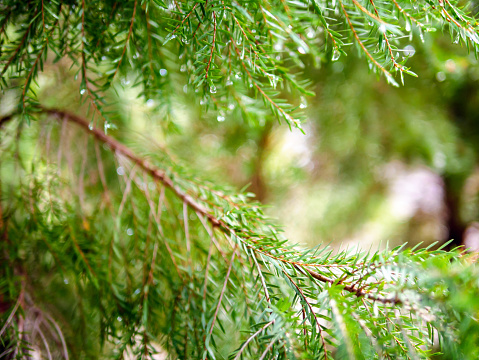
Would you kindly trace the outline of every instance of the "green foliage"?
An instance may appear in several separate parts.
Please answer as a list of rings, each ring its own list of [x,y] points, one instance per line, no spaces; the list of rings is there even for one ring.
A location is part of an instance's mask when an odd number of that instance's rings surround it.
[[[375,359],[428,359],[436,353],[446,359],[473,359],[479,357],[479,330],[478,273],[473,256],[456,251],[399,247],[381,252],[354,250],[334,252],[325,245],[306,250],[288,241],[250,193],[238,193],[202,179],[179,164],[171,153],[149,139],[141,139],[122,127],[122,108],[114,100],[123,89],[136,88],[136,96],[153,107],[167,133],[175,131],[178,103],[173,93],[183,91],[192,104],[212,112],[221,123],[233,109],[253,126],[274,117],[294,127],[301,127],[304,96],[310,95],[309,82],[300,76],[306,64],[316,64],[348,54],[350,43],[366,58],[371,70],[397,85],[394,75],[413,74],[405,65],[409,53],[399,51],[412,36],[424,37],[424,33],[441,28],[474,52],[479,45],[477,22],[454,1],[287,1],[228,1],[170,2],[156,1],[91,2],[83,1],[2,1],[0,20],[2,90],[19,97],[18,107],[1,119],[1,168],[0,358],[28,358],[34,355],[51,358],[142,358]],[[62,108],[72,108],[72,99],[62,99],[51,108],[41,74],[47,67],[71,68],[87,119]],[[67,92],[57,83],[57,97]]]
[[[334,61],[347,52],[350,42],[365,56],[372,71],[385,76],[390,83],[397,85],[393,75],[413,74],[404,64],[411,53],[401,48],[415,35],[424,40],[424,32],[434,31],[439,26],[449,32],[454,42],[460,42],[476,52],[479,42],[476,21],[452,1],[444,1],[416,3],[391,1],[383,2],[334,1],[330,3],[321,1],[232,2],[218,1],[167,3],[160,1],[82,2],[34,2],[2,1],[2,36],[7,42],[2,49],[2,65],[3,87],[8,88],[7,79],[18,79],[22,90],[21,105],[24,116],[30,118],[27,108],[37,102],[32,82],[43,68],[49,50],[56,56],[56,61],[68,56],[77,70],[76,76],[80,81],[80,92],[89,104],[92,116],[106,121],[110,118],[104,93],[112,84],[117,74],[131,68],[138,73],[132,85],[142,87],[141,94],[147,99],[169,98],[163,95],[172,90],[177,82],[174,73],[185,72],[187,81],[183,90],[198,93],[196,97],[226,112],[230,102],[238,103],[247,117],[249,104],[259,98],[280,120],[284,120],[291,126],[299,126],[302,115],[300,104],[287,101],[282,94],[283,90],[308,95],[307,82],[296,77],[304,67],[304,56],[309,53],[317,64],[329,56]],[[166,100],[164,105],[171,110],[171,105]]]

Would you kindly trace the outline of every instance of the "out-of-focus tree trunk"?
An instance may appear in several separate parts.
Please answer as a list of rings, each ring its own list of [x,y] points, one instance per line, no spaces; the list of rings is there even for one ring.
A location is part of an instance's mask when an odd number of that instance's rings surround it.
[[[461,191],[464,185],[464,181],[452,176],[445,176],[444,179],[445,200],[446,210],[448,212],[446,224],[448,231],[447,240],[453,240],[448,247],[451,249],[464,244],[464,233],[467,227],[461,217]]]
[[[268,146],[269,140],[270,135],[273,127],[273,123],[269,120],[264,127],[259,139],[257,143],[258,150],[257,151],[257,155],[254,159],[254,168],[253,173],[251,179],[251,184],[250,188],[251,192],[255,193],[256,199],[262,202],[266,199],[267,195],[267,190],[266,186],[264,182],[263,173],[263,168],[265,152]]]
[[[465,231],[468,225],[461,217],[461,210],[463,206],[462,194],[468,177],[472,174],[474,167],[474,163],[477,159],[479,152],[479,128],[477,125],[479,122],[479,92],[476,82],[470,78],[466,78],[463,82],[459,83],[451,95],[449,102],[449,106],[450,112],[455,124],[459,130],[462,138],[474,149],[474,159],[468,159],[468,155],[464,152],[464,159],[459,172],[452,173],[444,175],[445,193],[445,202],[448,213],[448,218],[446,226],[448,227],[448,240],[454,239],[449,246],[449,248],[464,245],[465,237]]]

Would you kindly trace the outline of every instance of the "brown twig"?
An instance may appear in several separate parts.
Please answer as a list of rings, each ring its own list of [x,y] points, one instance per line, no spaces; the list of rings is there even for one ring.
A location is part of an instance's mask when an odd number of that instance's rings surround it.
[[[183,218],[186,244],[187,260],[190,271],[194,271],[193,270],[191,255],[191,244],[189,231],[188,212],[188,206],[186,202],[183,202]]]
[[[393,50],[391,46],[389,38],[387,34],[386,29],[383,33],[384,39],[386,43],[390,57],[394,67],[403,72],[404,68],[401,64],[397,63],[395,56],[394,58]],[[376,6],[374,2],[374,0],[369,0],[374,9],[376,15],[379,20],[380,18],[379,11],[378,11]],[[383,24],[385,23],[381,20]]]
[[[341,7],[348,24],[352,32],[354,37],[368,58],[373,62],[375,66],[381,70],[386,76],[388,79],[392,79],[392,75],[380,64],[378,62],[371,54],[367,49],[363,42],[361,40],[356,30],[353,25],[344,5],[341,0],[339,0],[339,3]]]
[[[115,71],[111,79],[112,80],[116,75],[119,69],[126,51],[129,41],[133,31],[133,27],[135,19],[137,4],[137,0],[135,0],[134,4],[133,13],[130,24],[129,30],[123,51]]]
[[[238,360],[241,356],[241,355],[251,341],[268,327],[275,322],[272,320],[267,323],[257,331],[253,334],[245,341],[235,357],[234,360]]]
[[[9,325],[13,318],[17,310],[20,305],[21,300],[21,296],[20,295],[16,303],[9,316],[5,322],[3,326],[0,330],[0,337],[1,337],[3,333]]]
[[[277,340],[277,337],[274,337],[268,345],[265,350],[261,356],[258,360],[263,360],[266,356],[269,351],[273,345]]]
[[[286,271],[282,269],[284,275],[288,278],[291,283],[297,290],[300,293],[303,300],[309,309],[309,310],[313,317],[317,326],[323,349],[324,353],[324,359],[327,360],[328,358],[328,354],[327,352],[325,338],[324,340],[323,330],[312,307],[312,306],[305,295],[302,289],[296,283]],[[310,321],[313,326],[312,321]]]
[[[213,57],[215,47],[216,37],[216,14],[213,10],[213,38],[212,42],[210,55],[205,71],[206,72],[205,79],[206,80],[208,79],[209,71]]]
[[[232,256],[230,260],[230,264],[228,268],[224,283],[220,295],[218,302],[212,321],[211,326],[209,330],[209,335],[211,335],[213,331],[215,323],[219,310],[220,306],[221,308],[222,299],[224,295],[232,268],[233,266],[234,260],[236,253],[237,245],[233,251],[233,252]],[[205,351],[206,349],[206,343],[205,345]]]
[[[152,79],[155,80],[155,75],[153,65],[153,57],[152,48],[151,31],[151,27],[149,15],[149,10],[145,12],[147,28],[148,47],[149,65]],[[145,5],[146,7],[146,2]]]
[[[1,73],[0,72],[0,77],[2,77],[7,70],[10,65],[14,59],[16,55],[17,55],[26,39],[27,38],[31,28],[34,23],[34,21],[31,21],[31,22],[24,34],[20,43],[17,47],[13,55],[10,57]],[[33,18],[35,19],[38,12],[38,8]]]
[[[49,43],[49,35],[53,34],[56,26],[58,24],[59,18],[55,21],[49,34],[47,34],[46,29],[44,9],[44,0],[42,0],[41,6],[42,16],[43,31],[45,34],[45,43],[42,47],[37,56],[35,61],[26,78],[24,84],[22,94],[22,104],[25,109],[25,101],[27,86],[33,73],[37,66],[38,62],[43,54]],[[60,3],[59,12],[61,14],[62,5]]]
[[[198,5],[200,3],[195,3],[195,4],[188,14],[186,15],[173,31],[170,35],[171,38],[175,33],[189,17]]]
[[[82,4],[81,27],[82,38],[81,45],[81,56],[82,64],[81,68],[82,74],[82,78],[85,82],[85,87],[88,94],[90,100],[90,104],[94,107],[95,111],[99,114],[103,120],[105,120],[100,110],[96,104],[96,101],[94,95],[91,91],[87,74],[85,54],[85,21],[84,17],[85,11],[85,0],[82,0]]]
[[[411,15],[401,7],[397,1],[398,0],[392,0],[395,5],[399,11],[403,14],[408,18],[414,22],[420,27],[424,27],[424,24],[423,24]]]

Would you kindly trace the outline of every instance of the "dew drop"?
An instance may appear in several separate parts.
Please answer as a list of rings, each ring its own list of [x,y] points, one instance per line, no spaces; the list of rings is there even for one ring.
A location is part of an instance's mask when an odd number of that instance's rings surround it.
[[[334,49],[331,60],[333,61],[337,61],[339,59],[341,54],[340,53],[338,49]]]
[[[82,95],[87,91],[85,89],[80,89],[80,95]]]
[[[126,231],[128,236],[132,236],[134,232],[133,233],[133,229],[129,228],[128,227],[127,231]]]
[[[176,35],[175,34],[171,35],[171,34],[167,36],[164,42],[164,44],[165,44],[171,40],[175,39],[176,37]]]
[[[404,55],[410,57],[412,57],[415,53],[416,52],[415,48],[411,45],[407,45],[404,49]]]
[[[275,88],[276,88],[278,81],[278,76],[274,75],[271,77],[270,78],[270,82],[272,87]]]
[[[167,70],[165,69],[160,69],[160,71],[159,72],[161,76],[166,76],[167,74]]]
[[[123,167],[121,166],[117,168],[117,174],[121,176],[123,176],[125,173],[125,171]]]
[[[69,284],[68,278],[67,280],[66,278],[63,280],[65,284]]]
[[[104,125],[104,132],[107,133],[109,128],[112,128],[112,126],[109,122],[105,122]]]
[[[235,74],[235,78],[237,79],[241,79],[242,75],[240,72],[238,72]]]
[[[228,77],[226,81],[226,86],[230,86],[233,85],[233,81]]]
[[[91,124],[88,126],[89,130],[93,130],[94,129],[93,124]]]
[[[305,98],[303,97],[301,97],[301,102],[299,107],[302,109],[306,108],[307,107],[307,103]]]
[[[221,122],[225,121],[225,117],[222,115],[218,115],[217,117],[217,121]]]
[[[441,71],[436,74],[436,77],[437,81],[442,82],[446,80],[446,75],[445,73]]]
[[[409,21],[407,21],[405,26],[405,30],[408,32],[412,31],[411,30],[411,25]]]
[[[186,72],[186,66],[184,63],[182,66],[181,64],[180,71],[181,72]]]
[[[211,85],[210,88],[210,93],[214,94],[215,92],[216,94],[217,90],[215,86],[216,85]]]
[[[298,47],[297,49],[300,54],[306,54],[306,50],[302,47]]]

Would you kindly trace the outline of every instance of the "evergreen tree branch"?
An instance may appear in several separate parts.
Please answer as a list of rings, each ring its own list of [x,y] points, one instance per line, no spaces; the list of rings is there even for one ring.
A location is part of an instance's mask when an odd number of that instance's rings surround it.
[[[38,12],[38,8],[34,16],[24,34],[19,44],[11,56],[8,60],[0,74],[0,77],[4,75],[17,55],[19,53],[27,38],[33,25],[34,25],[35,21],[34,19],[36,18]]]
[[[97,139],[106,144],[115,152],[119,153],[133,161],[138,166],[168,187],[173,190],[178,197],[195,211],[208,219],[214,227],[218,227],[226,234],[232,234],[241,238],[241,235],[224,222],[213,215],[202,205],[194,200],[191,196],[187,194],[175,184],[171,178],[167,176],[165,172],[155,167],[143,159],[134,154],[131,150],[122,144],[95,128],[91,129],[89,123],[84,119],[74,114],[62,110],[40,107],[43,112],[61,119],[65,119],[74,123],[90,133]],[[260,250],[245,242],[247,247],[270,258],[292,265],[296,270],[307,273],[313,278],[324,283],[335,284],[336,280],[329,278],[314,271],[308,268],[307,264],[291,261]],[[374,301],[378,301],[383,303],[400,304],[401,302],[397,297],[389,298],[376,294],[371,293],[359,288],[349,285],[344,285],[344,289],[358,296]],[[174,264],[175,264],[174,255],[168,244],[165,242],[167,249]],[[181,276],[177,266],[175,265],[179,276]],[[152,214],[156,214],[152,207]],[[156,223],[159,224],[159,219],[156,219]],[[110,247],[110,257],[112,250]],[[91,267],[88,265],[89,269],[92,271]],[[151,198],[149,201],[151,207]]]
[[[350,28],[355,39],[363,51],[369,59],[380,71],[384,73],[389,82],[397,86],[397,84],[390,73],[376,60],[368,50],[359,36],[354,26],[342,1],[338,0],[341,7],[343,13]]]
[[[19,113],[28,121],[37,113],[61,120],[58,129],[45,120],[25,127],[21,119],[6,128],[0,148],[3,157],[11,156],[15,169],[11,175],[6,165],[8,189],[1,188],[0,220],[4,238],[20,239],[0,242],[1,250],[13,257],[0,267],[6,280],[0,280],[0,300],[12,309],[20,292],[28,299],[9,321],[9,313],[0,313],[1,333],[13,341],[7,356],[30,357],[29,348],[39,349],[43,357],[97,357],[113,348],[118,357],[151,356],[161,347],[171,357],[198,358],[229,354],[231,359],[250,356],[287,358],[290,354],[326,359],[335,348],[335,357],[382,356],[386,358],[428,358],[438,337],[447,357],[464,358],[457,339],[473,333],[477,308],[469,292],[477,291],[476,272],[463,267],[460,253],[399,248],[375,253],[340,251],[336,254],[326,248],[303,250],[289,243],[247,194],[228,195],[214,184],[194,180],[166,150],[156,148],[144,155],[107,135],[111,115],[121,125],[121,104],[115,104],[123,89],[153,103],[155,117],[173,118],[179,88],[188,94],[188,105],[200,104],[208,117],[213,114],[221,122],[237,106],[243,117],[259,122],[272,115],[299,127],[302,106],[294,106],[296,94],[310,94],[307,81],[301,81],[301,68],[346,54],[351,38],[372,69],[394,83],[393,75],[412,74],[398,55],[404,40],[402,28],[412,37],[411,23],[423,41],[423,32],[442,27],[471,50],[478,52],[478,22],[454,0],[441,0],[418,4],[405,1],[344,0],[307,2],[280,0],[274,2],[223,0],[168,2],[162,0],[89,3],[84,0],[55,3],[40,0],[24,3],[8,0],[0,8],[2,88],[18,93]],[[81,104],[88,102],[87,118],[56,108],[37,107],[36,92],[45,104],[50,101],[39,76],[45,64],[57,70],[69,65],[80,79]],[[58,322],[67,326],[64,339],[55,322],[42,319],[29,297],[38,297],[46,305],[54,285],[66,295],[65,302],[76,304],[69,320]],[[23,154],[23,145],[34,141],[32,160]],[[77,332],[82,338],[82,346],[66,347]],[[54,299],[56,307],[62,312],[63,303]],[[459,307],[454,296],[466,298]],[[50,154],[51,142],[60,147]],[[0,118],[2,127],[12,116]],[[221,354],[227,341],[235,342]],[[220,332],[237,334],[234,340]],[[28,270],[17,271],[16,263]]]
[[[134,1],[133,9],[133,13],[131,18],[130,25],[126,41],[122,51],[122,53],[119,59],[118,64],[112,76],[110,82],[116,75],[120,67],[128,46],[129,44],[130,39],[133,32],[133,27],[135,20],[137,5],[137,0]]]

